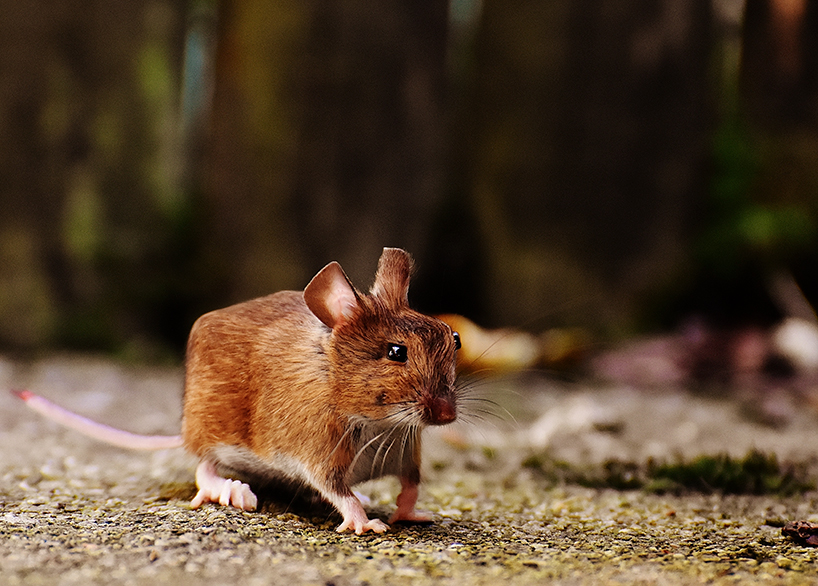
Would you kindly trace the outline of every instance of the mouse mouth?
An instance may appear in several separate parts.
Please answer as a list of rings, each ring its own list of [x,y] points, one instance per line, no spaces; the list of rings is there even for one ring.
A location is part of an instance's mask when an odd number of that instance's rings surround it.
[[[455,421],[457,414],[456,407],[453,401],[447,398],[431,396],[424,396],[421,400],[423,422],[429,425],[444,425]]]

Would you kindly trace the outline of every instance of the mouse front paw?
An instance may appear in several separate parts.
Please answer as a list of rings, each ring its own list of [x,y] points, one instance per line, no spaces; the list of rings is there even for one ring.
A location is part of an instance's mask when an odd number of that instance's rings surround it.
[[[349,530],[353,530],[358,536],[370,530],[375,533],[382,533],[388,530],[389,526],[378,519],[369,519],[360,502],[355,496],[351,495],[342,499],[336,506],[343,517],[343,523],[335,530],[340,533]]]
[[[354,531],[358,536],[368,531],[371,531],[375,533],[382,533],[388,530],[390,527],[379,519],[368,520],[365,516],[363,520],[353,519],[345,519],[336,531],[340,533],[350,529]]]

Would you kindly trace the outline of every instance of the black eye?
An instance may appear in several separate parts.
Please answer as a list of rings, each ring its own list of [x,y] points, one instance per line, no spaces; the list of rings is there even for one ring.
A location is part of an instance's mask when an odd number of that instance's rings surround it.
[[[459,350],[462,346],[460,336],[458,332],[453,332],[453,336],[455,341],[455,346],[456,350]]]
[[[387,347],[387,354],[386,356],[389,360],[403,363],[407,361],[407,350],[406,346],[398,344],[389,344]]]

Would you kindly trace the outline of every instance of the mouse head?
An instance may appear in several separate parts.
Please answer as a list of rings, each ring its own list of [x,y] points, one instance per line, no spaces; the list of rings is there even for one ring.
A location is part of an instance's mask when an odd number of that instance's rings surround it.
[[[455,387],[455,354],[460,345],[458,334],[444,322],[411,310],[407,298],[412,262],[409,254],[400,249],[385,248],[380,258],[375,281],[368,295],[356,291],[337,262],[330,263],[315,276],[303,293],[308,307],[317,318],[332,330],[327,352],[336,408],[354,418],[403,425],[439,425],[452,422],[456,417],[457,409]]]

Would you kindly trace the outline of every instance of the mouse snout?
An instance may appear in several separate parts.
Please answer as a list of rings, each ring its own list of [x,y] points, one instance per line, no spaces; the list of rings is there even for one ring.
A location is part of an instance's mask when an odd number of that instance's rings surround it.
[[[433,425],[444,425],[453,422],[457,416],[455,403],[451,398],[427,395],[421,399],[421,404],[423,408],[423,417],[426,423]]]

